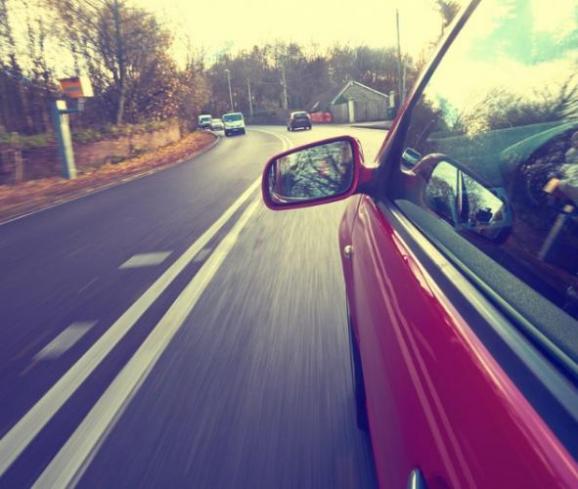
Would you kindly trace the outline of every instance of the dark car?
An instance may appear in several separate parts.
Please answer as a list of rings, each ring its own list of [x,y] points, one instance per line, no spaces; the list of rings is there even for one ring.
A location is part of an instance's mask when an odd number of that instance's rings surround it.
[[[385,140],[374,164],[365,166],[359,142],[348,135],[312,143],[273,157],[264,169],[262,187],[266,206],[278,210],[312,206],[350,198],[339,227],[339,247],[343,269],[351,351],[353,395],[359,428],[369,431],[380,488],[578,488],[578,172],[577,3],[556,4],[555,16],[548,2],[517,0],[469,1],[418,81]]]
[[[310,130],[312,128],[311,119],[308,113],[304,111],[297,111],[291,113],[288,120],[287,125],[287,130],[290,131],[301,128],[302,129],[306,129]]]

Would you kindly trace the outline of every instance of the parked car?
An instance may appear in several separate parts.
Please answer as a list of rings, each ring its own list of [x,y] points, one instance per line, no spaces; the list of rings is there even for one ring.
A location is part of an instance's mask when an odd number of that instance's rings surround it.
[[[575,126],[578,91],[576,76],[576,5],[570,1],[556,16],[549,15],[549,6],[539,2],[488,0],[468,2],[419,80],[385,140],[374,165],[365,165],[360,143],[349,135],[315,142],[273,157],[264,168],[262,187],[264,201],[273,211],[308,207],[350,198],[339,227],[339,243],[345,283],[357,425],[369,432],[379,484],[383,488],[578,488],[578,131]]]
[[[224,130],[224,125],[222,120],[218,118],[213,118],[211,121],[211,130],[216,131],[220,131]]]
[[[306,129],[310,130],[312,128],[311,119],[308,113],[304,111],[291,112],[291,113],[287,122],[287,131],[293,131],[299,128]]]
[[[211,124],[212,118],[211,114],[202,114],[198,116],[198,127],[201,129],[209,129],[211,128]]]
[[[227,113],[222,116],[224,127],[225,136],[230,136],[235,134],[239,134],[244,135],[246,132],[244,117],[242,113],[238,112],[233,112],[231,113]]]

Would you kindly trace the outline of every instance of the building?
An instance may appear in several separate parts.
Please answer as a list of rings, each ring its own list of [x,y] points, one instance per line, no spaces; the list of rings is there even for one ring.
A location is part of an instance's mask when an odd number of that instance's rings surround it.
[[[347,123],[386,120],[391,108],[390,99],[391,97],[356,81],[349,81],[339,90],[333,90],[317,96],[309,108],[313,122],[324,122]]]

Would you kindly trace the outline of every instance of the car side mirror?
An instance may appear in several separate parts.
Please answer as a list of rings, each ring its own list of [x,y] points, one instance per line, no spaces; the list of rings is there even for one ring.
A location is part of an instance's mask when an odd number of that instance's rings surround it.
[[[501,188],[491,187],[463,170],[460,165],[441,159],[432,167],[425,186],[424,198],[428,207],[439,216],[454,227],[455,231],[472,233],[493,241],[503,241],[509,234],[512,227],[512,210],[505,193]]]
[[[293,149],[275,156],[266,164],[262,179],[262,192],[265,203],[269,208],[277,210],[317,205],[344,199],[356,192],[358,188],[362,166],[361,146],[357,140],[348,135],[320,141]]]

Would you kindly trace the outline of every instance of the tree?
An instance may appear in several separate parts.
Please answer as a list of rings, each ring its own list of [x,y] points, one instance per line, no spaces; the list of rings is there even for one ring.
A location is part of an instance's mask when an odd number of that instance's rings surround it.
[[[211,96],[211,91],[202,60],[194,56],[189,56],[186,67],[178,76],[177,102],[178,108],[178,115],[186,129],[191,129],[196,126],[196,120],[199,114],[209,103]]]
[[[434,2],[442,20],[440,38],[445,34],[445,31],[459,11],[461,7],[460,3],[455,0],[434,0]]]
[[[171,44],[171,35],[160,26],[155,17],[143,9],[130,6],[123,0],[49,0],[50,4],[60,17],[64,26],[64,37],[76,57],[79,70],[86,69],[92,78],[105,113],[114,123],[135,122],[149,118],[163,118],[176,110],[171,106],[176,88],[177,71],[173,61],[166,54]]]
[[[51,71],[46,60],[45,44],[49,34],[45,12],[40,3],[33,0],[28,0],[21,2],[10,2],[6,0],[0,0],[0,126],[7,130],[25,133],[42,132],[47,130],[49,126],[48,110],[46,101],[53,90]],[[14,13],[26,21],[21,24],[23,28],[22,33],[14,32],[11,20]]]

